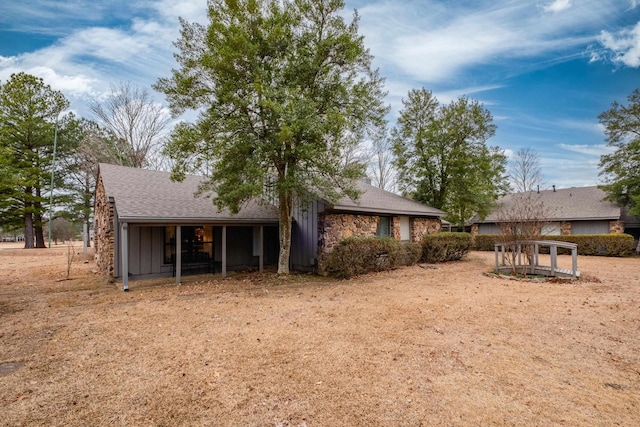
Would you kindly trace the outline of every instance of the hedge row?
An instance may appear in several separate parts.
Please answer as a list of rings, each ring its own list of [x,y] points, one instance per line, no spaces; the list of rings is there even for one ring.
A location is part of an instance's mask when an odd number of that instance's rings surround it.
[[[459,260],[468,253],[471,247],[471,237],[470,233],[443,232],[425,235],[422,241],[422,260],[426,262],[443,262]]]
[[[402,243],[390,238],[361,237],[345,239],[338,243],[326,260],[326,273],[339,278],[347,278],[371,272],[390,270],[402,266],[415,264],[420,261],[433,262],[441,262],[461,259],[469,251],[471,244],[471,236],[467,233],[438,233],[426,236],[421,243]]]
[[[578,255],[610,256],[615,257],[627,256],[632,255],[635,247],[633,235],[625,234],[595,234],[591,235],[572,235],[550,236],[542,236],[540,240],[550,240],[574,243],[578,245]],[[474,250],[494,251],[494,243],[500,241],[501,235],[475,235]],[[558,253],[570,253],[570,250],[558,248]],[[540,248],[545,249],[548,251],[548,248]]]

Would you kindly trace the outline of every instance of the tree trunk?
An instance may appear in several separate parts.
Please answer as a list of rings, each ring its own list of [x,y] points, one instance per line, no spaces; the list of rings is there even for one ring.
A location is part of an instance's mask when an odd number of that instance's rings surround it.
[[[280,248],[278,266],[278,274],[289,274],[289,263],[291,246],[292,212],[292,204],[293,196],[291,191],[285,190],[280,192],[279,197],[279,236]]]
[[[30,212],[26,212],[24,215],[24,234],[25,241],[24,249],[30,249],[34,248],[33,225],[33,214]],[[30,203],[25,203],[25,207],[27,211],[30,207]]]
[[[35,210],[34,217],[36,248],[46,248],[43,232],[42,209],[42,205],[40,201],[42,196],[41,193],[41,189],[38,187],[36,187],[36,200],[34,204]]]
[[[91,242],[89,230],[90,230],[90,222],[88,218],[85,220],[86,233],[84,233],[83,237],[85,240],[85,246],[86,248],[90,248],[91,246]]]

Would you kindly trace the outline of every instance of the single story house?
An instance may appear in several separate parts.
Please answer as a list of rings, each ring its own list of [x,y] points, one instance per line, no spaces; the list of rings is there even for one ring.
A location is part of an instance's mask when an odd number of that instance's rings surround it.
[[[542,231],[543,235],[598,234],[613,234],[625,232],[625,224],[622,217],[622,209],[614,203],[604,200],[606,195],[604,191],[596,186],[555,189],[555,185],[553,189],[540,191],[533,195],[536,201],[541,200],[548,215]],[[500,219],[496,209],[482,221],[477,218],[473,220],[471,230],[472,234],[500,234]],[[513,193],[498,200],[498,206],[503,206],[507,208],[517,200],[523,197],[523,193]]]
[[[123,282],[124,290],[128,289],[128,279],[168,276],[174,275],[179,284],[182,274],[206,272],[226,274],[228,270],[255,268],[261,271],[265,265],[276,265],[279,253],[278,208],[266,200],[251,200],[235,215],[226,210],[219,211],[208,197],[196,197],[197,188],[203,177],[189,176],[182,182],[172,182],[168,172],[146,170],[100,163],[95,198],[95,246],[97,267],[104,276]],[[353,236],[388,236],[404,241],[419,241],[424,234],[440,231],[441,225],[440,218],[446,214],[439,210],[360,182],[358,186],[363,195],[356,201],[345,198],[333,204],[323,200],[314,200],[299,204],[293,215],[290,264],[293,270],[310,271],[322,271],[322,260],[342,238]]]

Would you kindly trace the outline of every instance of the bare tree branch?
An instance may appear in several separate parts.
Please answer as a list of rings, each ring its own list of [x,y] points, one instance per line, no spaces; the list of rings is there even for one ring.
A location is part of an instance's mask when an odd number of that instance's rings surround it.
[[[543,177],[539,163],[539,155],[532,149],[528,147],[519,149],[512,160],[510,165],[509,174],[516,192],[527,192],[539,190],[538,186],[543,186],[544,182]]]
[[[161,142],[170,117],[163,107],[151,99],[148,90],[139,88],[128,82],[122,82],[117,85],[112,85],[110,94],[104,102],[94,101],[90,107],[103,126],[113,133],[119,139],[117,160],[119,164],[141,168],[155,166],[161,161],[160,156]]]

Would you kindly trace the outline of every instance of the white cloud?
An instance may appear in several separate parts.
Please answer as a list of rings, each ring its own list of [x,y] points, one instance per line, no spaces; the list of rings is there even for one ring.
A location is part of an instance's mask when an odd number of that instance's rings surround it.
[[[566,10],[572,7],[572,0],[555,0],[543,7],[543,10],[546,12],[558,13]]]
[[[174,0],[158,0],[152,6],[163,16],[165,21],[177,21],[178,16],[190,22],[206,23],[208,18],[207,0],[184,0],[177,2]]]
[[[478,86],[462,88],[452,90],[444,91],[438,91],[436,94],[437,99],[443,104],[447,104],[461,97],[465,96],[471,98],[477,99],[486,106],[492,105],[492,101],[484,101],[473,95],[480,93],[502,88],[505,85],[487,85],[483,86]]]
[[[594,133],[600,135],[604,135],[604,126],[597,122],[590,120],[577,120],[566,119],[562,120],[557,120],[555,127],[564,128],[586,132]]]
[[[40,77],[55,90],[61,91],[66,95],[79,96],[86,95],[91,93],[93,84],[95,83],[95,79],[80,74],[68,75],[61,75],[51,68],[45,67],[35,67],[26,71],[30,74]]]
[[[603,144],[597,145],[575,144],[559,144],[558,147],[564,150],[589,156],[595,156],[599,157],[605,154],[609,154],[615,150],[613,148]]]
[[[420,9],[412,2],[378,2],[361,8],[361,29],[366,37],[365,42],[383,68],[398,70],[398,74],[432,85],[438,83],[459,81],[461,74],[478,66],[512,63],[529,71],[533,64],[531,60],[543,56],[557,58],[561,61],[572,58],[567,52],[584,49],[584,46],[595,41],[597,33],[604,24],[615,18],[617,10],[614,0],[586,1],[574,4],[570,2],[563,13],[548,14],[533,2],[522,0],[503,2],[475,2],[451,5],[427,0],[420,3]],[[555,10],[559,10],[567,1],[563,0],[547,4]],[[517,75],[518,69],[513,67],[512,72]]]
[[[636,68],[640,67],[640,20],[634,27],[626,28],[615,33],[611,33],[606,31],[602,31],[599,40],[603,47],[611,53],[611,60],[615,63],[621,64],[629,67]]]

